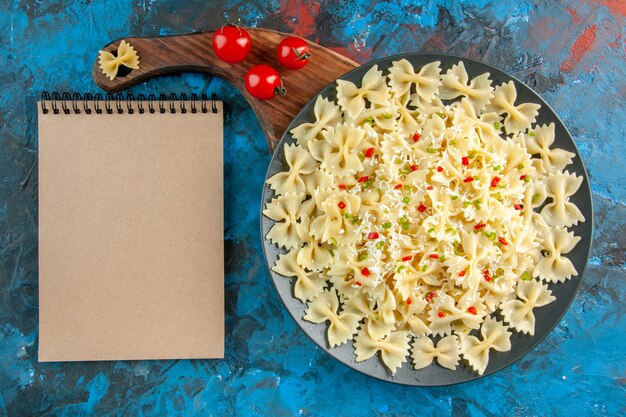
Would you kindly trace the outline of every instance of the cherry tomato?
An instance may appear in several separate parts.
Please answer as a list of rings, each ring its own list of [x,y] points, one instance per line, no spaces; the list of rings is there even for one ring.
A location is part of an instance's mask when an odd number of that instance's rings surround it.
[[[287,92],[282,85],[282,81],[278,72],[270,66],[261,64],[253,67],[247,72],[244,78],[246,90],[254,97],[261,100],[267,100],[272,98],[277,94],[283,95]]]
[[[251,39],[249,33],[244,29],[238,26],[232,25],[226,25],[221,28],[216,30],[213,36],[212,42],[213,50],[218,57],[224,61],[230,63],[237,63],[243,61],[251,50]]]
[[[296,37],[287,37],[280,42],[277,51],[277,56],[281,65],[289,69],[301,69],[306,65],[311,57],[311,54],[309,44],[303,39]]]

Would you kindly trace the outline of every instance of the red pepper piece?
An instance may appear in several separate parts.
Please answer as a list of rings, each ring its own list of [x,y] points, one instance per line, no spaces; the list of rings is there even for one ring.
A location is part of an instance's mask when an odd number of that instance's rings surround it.
[[[486,269],[483,271],[484,279],[489,282],[492,281],[492,278],[490,273],[488,269]]]

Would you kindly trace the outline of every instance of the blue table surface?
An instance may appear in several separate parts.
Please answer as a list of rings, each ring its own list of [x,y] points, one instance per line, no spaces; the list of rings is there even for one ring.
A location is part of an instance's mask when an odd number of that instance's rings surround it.
[[[222,3],[199,0],[153,1],[112,0],[58,1],[3,1],[0,22],[0,416],[172,416],[176,415],[363,416],[449,415],[454,416],[614,416],[626,414],[625,294],[625,216],[624,156],[626,42],[624,36],[626,5],[622,0],[503,1],[389,1],[325,2],[227,1]],[[408,51],[446,51],[488,62],[524,80],[550,103],[571,131],[588,170],[593,193],[596,227],[590,261],[579,293],[565,317],[545,341],[517,363],[489,377],[458,386],[435,388],[410,388],[377,381],[343,366],[314,345],[296,326],[274,292],[262,256],[258,224],[262,181],[270,158],[263,133],[253,111],[234,88],[220,79],[191,74],[155,79],[131,89],[135,93],[205,92],[218,94],[225,102],[225,132],[226,354],[224,360],[194,360],[37,364],[38,297],[37,242],[37,127],[35,101],[43,90],[99,92],[91,77],[91,67],[98,50],[113,39],[128,36],[168,35],[218,27],[228,18],[239,19],[247,26],[272,28],[312,39],[360,62]]]

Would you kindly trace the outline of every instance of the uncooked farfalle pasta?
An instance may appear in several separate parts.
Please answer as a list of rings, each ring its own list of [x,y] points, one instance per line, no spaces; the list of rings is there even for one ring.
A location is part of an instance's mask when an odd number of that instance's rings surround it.
[[[536,126],[539,104],[517,102],[514,82],[493,86],[488,73],[470,79],[461,61],[444,72],[436,61],[416,70],[407,60],[394,61],[386,76],[375,65],[366,73],[359,86],[344,80],[336,82],[337,103],[319,96],[314,107],[315,121],[299,125],[290,132],[297,143],[284,146],[284,158],[289,169],[267,180],[275,195],[262,213],[275,222],[266,238],[283,249],[272,270],[293,280],[293,295],[307,305],[304,320],[327,324],[327,340],[330,348],[352,341],[357,362],[364,361],[377,354],[392,374],[408,360],[416,370],[436,362],[441,366],[454,370],[463,360],[480,375],[488,365],[490,351],[509,351],[512,331],[534,335],[535,321],[533,310],[555,301],[547,284],[565,281],[578,273],[566,255],[580,239],[566,229],[585,220],[581,212],[569,199],[580,186],[583,178],[564,170],[575,154],[554,147],[554,124]]]
[[[124,66],[131,69],[139,69],[139,57],[133,46],[129,44],[124,40],[122,40],[117,50],[116,55],[104,50],[99,51],[98,61],[101,70],[105,76],[112,80],[117,76],[120,66]]]

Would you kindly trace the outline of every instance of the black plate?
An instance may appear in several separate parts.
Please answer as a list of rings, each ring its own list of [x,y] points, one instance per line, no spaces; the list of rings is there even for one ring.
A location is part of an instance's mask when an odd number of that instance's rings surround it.
[[[387,75],[392,62],[403,58],[408,60],[417,69],[430,62],[440,61],[443,72],[462,59],[470,78],[489,71],[494,86],[513,80],[517,91],[517,102],[531,102],[540,104],[541,108],[536,123],[541,124],[555,123],[556,140],[553,146],[575,153],[574,162],[565,169],[584,178],[579,191],[569,200],[577,205],[587,220],[569,229],[582,238],[578,244],[567,256],[573,263],[579,275],[564,283],[548,285],[557,300],[548,305],[534,310],[536,321],[535,336],[530,336],[514,332],[511,338],[512,349],[507,352],[490,352],[488,367],[482,376],[486,376],[511,364],[529,352],[550,333],[564,315],[576,294],[588,259],[592,236],[592,202],[587,174],[573,139],[557,115],[538,94],[515,78],[489,65],[476,61],[451,55],[411,53],[393,56],[372,62],[347,73],[339,78],[359,85],[364,74],[375,64]],[[392,376],[377,355],[361,363],[356,363],[352,341],[333,349],[327,347],[325,324],[313,324],[302,319],[306,306],[292,295],[292,280],[270,271],[279,254],[285,252],[264,239],[274,222],[261,214],[261,230],[265,259],[273,282],[283,303],[300,328],[319,346],[340,362],[362,373],[383,380],[400,384],[418,386],[439,386],[466,382],[480,377],[465,364],[452,371],[434,364],[417,371],[412,368],[410,359]],[[284,161],[283,146],[296,142],[288,132],[301,123],[314,121],[313,109],[315,101],[314,97],[300,112],[292,122],[279,143],[268,168],[266,179],[288,168]],[[262,210],[275,195],[266,183],[262,198]],[[321,95],[332,100],[336,99],[334,83],[321,90]]]

